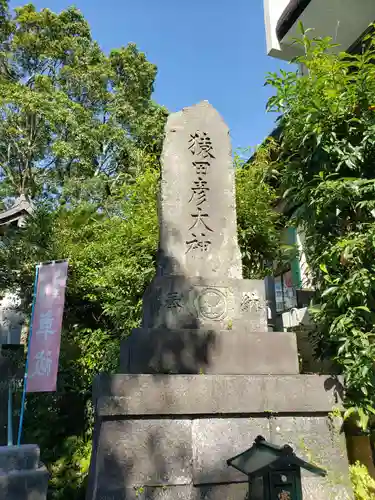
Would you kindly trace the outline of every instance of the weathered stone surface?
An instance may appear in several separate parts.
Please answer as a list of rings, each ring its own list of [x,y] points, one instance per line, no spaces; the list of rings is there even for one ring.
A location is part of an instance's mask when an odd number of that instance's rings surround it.
[[[161,486],[157,487],[139,486],[130,487],[125,489],[123,488],[111,489],[111,485],[107,484],[100,487],[96,493],[95,500],[195,500],[194,493],[194,489],[192,485],[176,486]]]
[[[281,376],[221,375],[118,375],[113,376],[101,375],[95,381],[93,396],[98,416],[102,417],[118,415],[213,415],[219,413],[223,414],[286,413],[307,413],[330,412],[337,401],[328,376],[310,375]],[[283,379],[288,390],[282,397],[276,391],[281,390]]]
[[[346,448],[345,437],[341,429],[341,419],[332,419],[327,416],[323,417],[317,416],[298,417],[277,417],[270,420],[271,441],[277,444],[290,444],[298,455],[310,462],[313,462],[327,470],[327,478],[319,478],[306,471],[302,471],[302,482],[305,500],[331,500],[352,499],[353,495],[348,474],[348,462]]]
[[[237,242],[237,234],[234,183],[234,172],[228,128],[219,114],[206,100],[196,105],[170,115],[166,126],[162,160],[162,178],[160,198],[160,255],[158,270],[159,275],[177,274],[189,276],[242,278],[242,266],[240,253]]]
[[[328,479],[324,479],[310,476],[311,477],[303,477],[302,480],[303,500],[353,500],[354,498],[351,486],[349,483],[349,476],[344,477],[338,481]]]
[[[0,498],[5,500],[46,500],[47,496],[49,473],[45,467],[40,467],[35,470],[16,470],[3,475],[0,474]]]
[[[226,464],[226,459],[241,451],[252,443],[256,435],[260,433],[269,437],[268,419],[234,418],[217,418],[173,420],[167,419],[102,421],[98,451],[94,459],[98,461],[95,468],[95,480],[91,486],[90,498],[98,500],[114,500],[142,498],[156,500],[161,499],[178,498],[190,500],[207,498],[222,500],[230,491],[230,498],[241,499],[243,492],[247,492],[247,477],[237,472]],[[230,483],[243,483],[242,487]]]
[[[192,483],[192,455],[191,432],[191,420],[185,420],[152,419],[153,420],[129,420],[107,421],[102,422],[98,450],[96,470],[98,485],[108,485],[111,489],[124,488],[135,485],[150,486],[169,484],[181,485]]]
[[[327,375],[300,375],[296,377],[292,376],[271,377],[267,378],[267,392],[269,405],[269,409],[276,412],[314,413],[331,411],[333,406],[340,406],[343,395],[343,387],[341,377],[334,377]],[[327,407],[328,399],[331,406],[330,410]],[[296,392],[297,386],[302,393]]]
[[[99,451],[100,462],[95,500],[126,500],[139,498],[158,500],[180,499],[185,500],[216,499],[244,499],[247,491],[247,477],[226,466],[226,459],[247,449],[259,433],[276,444],[291,444],[298,455],[329,469],[327,479],[318,478],[307,472],[301,473],[305,500],[341,499],[353,500],[347,474],[347,462],[341,452],[345,446],[340,435],[338,442],[334,436],[328,417],[309,417],[235,418],[219,417],[181,420],[156,420],[103,421]],[[263,500],[257,487],[250,498],[256,500]],[[186,443],[191,443],[192,452],[186,449]],[[103,435],[106,440],[103,447]]]
[[[248,484],[238,483],[234,484],[207,485],[196,487],[192,485],[182,486],[147,487],[139,487],[129,488],[125,490],[120,489],[111,491],[105,487],[97,492],[96,500],[248,500]],[[251,500],[263,500],[263,497],[255,497]]]
[[[40,451],[38,445],[29,444],[18,446],[0,446],[0,475],[13,470],[25,470],[36,469],[39,464]]]
[[[227,466],[227,459],[240,453],[252,445],[254,439],[257,435],[261,435],[269,440],[269,420],[264,418],[203,418],[193,420],[192,431],[193,455],[193,479],[195,485],[236,482],[248,482],[247,476],[231,467]]]
[[[193,500],[248,500],[248,483],[239,483],[237,484],[227,484],[211,485],[201,486],[194,488],[193,493]],[[263,498],[256,497],[252,497],[251,500],[263,500]]]
[[[290,332],[274,333],[238,331],[190,330],[147,329],[136,329],[121,345],[120,372],[136,374],[170,373],[187,374],[195,373],[216,374],[298,374],[299,370],[295,334]]]
[[[290,444],[299,456],[315,463],[326,470],[332,475],[336,476],[341,475],[347,475],[348,471],[348,461],[346,451],[345,437],[341,429],[340,420],[334,420],[327,416],[298,416],[292,417],[281,416],[270,419],[271,442],[278,444]]]
[[[15,500],[46,500],[49,475],[47,470],[44,466],[39,464],[39,456],[40,454],[38,445],[22,445],[20,446],[9,446],[0,447],[0,499]]]
[[[216,279],[196,278],[181,276],[167,276],[163,277],[157,277],[146,291],[144,300],[142,328],[194,329],[201,328],[209,328],[217,330],[231,330],[237,326],[248,331],[267,331],[267,307],[264,282],[260,280],[239,280],[227,278]]]

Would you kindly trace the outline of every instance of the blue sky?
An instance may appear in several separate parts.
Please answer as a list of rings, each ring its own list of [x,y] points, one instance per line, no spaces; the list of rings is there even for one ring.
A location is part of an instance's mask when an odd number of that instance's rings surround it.
[[[149,60],[158,66],[154,97],[157,102],[166,106],[172,112],[205,99],[211,102],[223,116],[230,128],[234,148],[255,147],[272,130],[275,117],[265,113],[265,105],[272,90],[263,86],[267,72],[285,68],[287,64],[266,56],[263,10],[263,0],[100,0],[35,0],[34,5],[39,9],[46,7],[57,12],[73,4],[81,10],[90,24],[94,37],[105,51],[133,42],[146,53]],[[11,7],[27,3],[20,0],[11,2]]]

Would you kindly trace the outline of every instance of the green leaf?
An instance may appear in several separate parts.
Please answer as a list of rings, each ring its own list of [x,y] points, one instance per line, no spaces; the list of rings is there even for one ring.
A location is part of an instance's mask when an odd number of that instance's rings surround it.
[[[353,309],[360,310],[362,310],[367,312],[370,313],[371,313],[371,310],[366,306],[357,306]]]
[[[305,69],[295,77],[285,72],[270,79],[267,84],[273,85],[274,103],[283,104],[272,108],[282,115],[279,121],[278,147],[272,159],[279,176],[272,179],[272,186],[276,188],[279,200],[278,209],[283,210],[284,226],[292,223],[304,235],[301,240],[311,283],[320,298],[319,308],[309,310],[313,316],[316,328],[312,335],[318,354],[336,362],[342,370],[345,382],[345,404],[362,410],[359,418],[364,426],[370,413],[367,406],[375,407],[375,393],[371,384],[375,377],[375,368],[372,364],[375,354],[374,343],[374,316],[375,267],[373,258],[375,245],[375,181],[373,165],[375,145],[375,86],[368,82],[374,82],[374,61],[375,33],[368,34],[368,42],[359,55],[338,54],[329,38],[311,38],[299,24],[300,36],[295,42],[302,49],[295,62]]]
[[[362,430],[366,430],[368,426],[369,418],[369,417],[360,406],[358,409],[358,418],[359,416],[358,423],[359,425]]]
[[[29,318],[36,262],[69,258],[69,277],[64,315],[57,392],[28,396],[24,439],[38,442],[43,450],[43,460],[51,472],[51,499],[83,499],[90,458],[94,415],[91,399],[93,377],[100,372],[117,373],[118,369],[120,342],[141,323],[142,295],[154,276],[158,236],[157,197],[160,155],[168,111],[153,101],[152,94],[157,69],[133,43],[105,53],[92,37],[89,24],[78,9],[70,8],[57,13],[44,9],[39,11],[31,4],[24,5],[11,12],[3,1],[0,5],[0,166],[0,211],[10,207],[21,193],[32,201],[33,210],[22,228],[16,226],[3,227],[0,251],[0,284],[2,295],[12,290],[20,293],[23,316]]]
[[[351,407],[349,408],[345,411],[343,416],[344,420],[348,419],[351,416],[355,413],[356,413],[356,409],[355,407]]]
[[[324,297],[337,291],[338,289],[338,287],[334,286],[332,287],[331,287],[325,290],[324,291],[321,296]]]
[[[328,274],[328,271],[326,265],[323,263],[322,262],[319,266],[320,269],[323,273]]]

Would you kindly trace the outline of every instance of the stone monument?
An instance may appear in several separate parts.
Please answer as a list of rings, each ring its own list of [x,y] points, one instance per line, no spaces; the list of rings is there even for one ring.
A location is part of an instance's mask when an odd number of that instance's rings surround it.
[[[112,376],[100,374],[94,382],[93,395],[96,416],[87,500],[179,499],[188,500],[246,500],[248,487],[245,476],[227,467],[226,460],[249,447],[258,434],[276,444],[290,443],[297,453],[329,470],[328,480],[307,475],[303,478],[304,500],[349,499],[348,470],[344,436],[329,412],[339,404],[340,381],[327,376],[300,375],[295,333],[267,332],[267,309],[264,281],[242,279],[242,265],[237,239],[234,176],[228,127],[214,108],[205,101],[169,116],[164,141],[159,209],[160,241],[156,276],[145,293],[142,324],[121,346],[121,374]]]

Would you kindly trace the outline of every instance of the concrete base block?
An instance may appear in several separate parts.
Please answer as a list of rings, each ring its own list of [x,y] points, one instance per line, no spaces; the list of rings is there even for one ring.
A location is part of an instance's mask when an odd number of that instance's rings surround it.
[[[290,444],[300,456],[329,470],[328,479],[323,479],[303,474],[305,500],[332,499],[352,499],[348,478],[348,464],[340,421],[331,419],[329,414],[334,404],[334,391],[339,381],[317,376],[251,376],[199,375],[187,376],[117,375],[113,377],[100,376],[95,385],[96,421],[90,478],[87,500],[124,500],[140,498],[156,500],[180,499],[185,500],[245,500],[248,490],[247,477],[227,466],[226,460],[250,447],[257,436],[261,435],[275,444]],[[256,488],[251,500],[264,500]],[[266,410],[269,403],[273,405]]]
[[[162,416],[229,414],[312,413],[329,412],[339,404],[342,387],[340,379],[327,376],[311,375],[278,376],[224,375],[117,375],[109,376],[102,374],[95,379],[93,390],[93,396],[98,417],[113,417],[117,415],[136,416]]]
[[[302,477],[303,500],[353,500],[354,497],[348,476],[346,476],[343,483],[338,481],[326,480],[314,477]]]
[[[245,328],[238,330],[170,330],[162,329],[135,329],[132,333],[121,345],[120,368],[121,373],[141,374],[167,373],[172,374],[194,374],[194,373],[235,375],[240,374],[299,374],[297,343],[295,334],[288,332],[250,332]]]
[[[48,487],[49,475],[47,470],[39,461],[40,451],[38,445],[32,445],[11,446],[6,446],[0,447],[0,499],[13,500],[46,500]]]
[[[192,500],[192,486],[190,485],[183,486],[161,487],[137,486],[126,488],[109,489],[107,488],[99,488],[94,498],[102,500]]]
[[[270,434],[271,442],[280,445],[287,443],[291,445],[298,455],[304,458],[309,462],[313,462],[324,469],[328,470],[332,469],[332,463],[334,466],[334,472],[336,476],[344,476],[348,470],[348,462],[345,437],[342,427],[342,423],[341,419],[334,419],[331,417],[325,417],[310,415],[308,416],[275,416],[270,421]]]
[[[101,500],[248,500],[248,486],[246,482],[241,484],[232,484],[218,485],[200,486],[188,485],[184,486],[142,487],[127,488],[126,490],[119,489],[110,491],[107,490],[103,491],[99,490],[97,496]],[[260,497],[254,497],[250,500],[264,500]]]
[[[242,452],[253,443],[254,439],[258,434],[268,438],[270,434],[268,418],[260,418],[240,417],[234,418],[231,416],[227,418],[202,418],[192,420],[192,432],[191,436],[193,455],[192,473],[193,483],[196,485],[207,485],[221,483],[247,482],[246,476],[230,466],[229,468],[225,460]]]
[[[0,475],[3,475],[13,470],[27,470],[36,469],[39,465],[40,451],[38,445],[28,444],[27,445],[15,446],[4,446],[0,447]]]
[[[183,419],[166,419],[107,421],[101,422],[97,445],[93,451],[92,462],[92,473],[96,472],[86,499],[90,500],[167,499],[172,498],[185,500],[208,499],[222,499],[245,500],[248,488],[247,477],[226,466],[226,459],[250,447],[255,437],[261,433],[269,441],[292,445],[299,456],[326,468],[328,472],[327,478],[319,478],[303,471],[302,477],[304,500],[349,499],[353,498],[348,476],[348,462],[344,453],[344,439],[338,428],[331,428],[329,416],[282,417],[276,416],[257,418],[244,416]],[[252,500],[263,500],[258,487],[252,493]]]
[[[191,441],[191,420],[177,419],[157,419],[137,420],[106,420],[101,423],[97,469],[98,484],[107,484],[114,488],[119,488],[131,485],[144,485],[161,486],[167,484],[181,485],[190,483],[192,475],[191,471],[193,459]]]
[[[240,484],[230,484],[208,485],[201,486],[192,491],[194,495],[192,500],[227,500],[231,499],[236,500],[249,500],[248,493],[248,482]],[[256,500],[263,500],[259,498],[252,497]]]
[[[5,500],[46,500],[48,486],[49,474],[46,468],[42,466],[35,470],[18,470],[12,471],[4,475],[0,475],[0,498]]]

